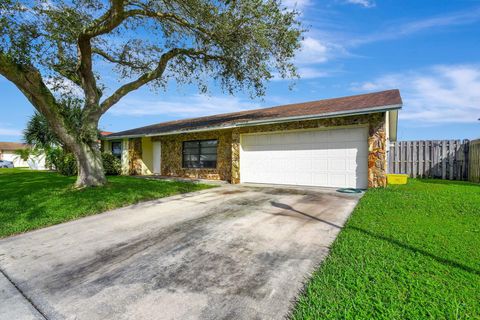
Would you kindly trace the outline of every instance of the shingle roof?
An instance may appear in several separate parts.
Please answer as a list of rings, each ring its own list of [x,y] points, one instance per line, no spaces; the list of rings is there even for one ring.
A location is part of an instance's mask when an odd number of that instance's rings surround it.
[[[10,142],[0,142],[0,150],[13,150],[24,149],[29,147],[29,145],[24,143]]]
[[[385,91],[344,97],[292,104],[274,107],[230,113],[165,122],[138,128],[114,133],[109,135],[108,138],[126,136],[134,136],[163,134],[171,132],[186,131],[202,129],[227,127],[240,124],[244,125],[251,121],[274,120],[278,118],[282,118],[308,116],[327,116],[332,114],[339,115],[348,115],[368,110],[376,107],[401,106],[402,102],[399,90],[394,89]]]

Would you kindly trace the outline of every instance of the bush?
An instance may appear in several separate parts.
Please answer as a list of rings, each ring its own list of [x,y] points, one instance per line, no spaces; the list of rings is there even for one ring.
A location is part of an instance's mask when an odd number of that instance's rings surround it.
[[[58,167],[58,165],[63,153],[63,149],[56,147],[50,147],[45,149],[45,163],[46,167],[52,170],[56,170]]]
[[[121,163],[119,159],[112,154],[110,153],[102,153],[102,159],[105,175],[120,175],[121,173]]]
[[[63,153],[62,151],[62,154],[58,160],[58,163],[56,167],[59,173],[66,176],[73,176],[77,174],[77,162],[75,156],[71,153]]]
[[[56,147],[52,147],[54,148],[49,148],[45,150],[46,158],[46,165],[48,168],[57,170],[60,174],[67,176],[73,176],[77,174],[77,164],[75,156],[69,152],[65,152],[62,148]]]
[[[58,171],[61,174],[67,176],[72,176],[76,175],[78,171],[77,167],[77,163],[75,157],[72,153],[66,152],[61,148],[49,148],[46,152],[46,162],[47,166]],[[121,175],[121,163],[119,159],[110,153],[102,153],[102,159],[105,175]]]

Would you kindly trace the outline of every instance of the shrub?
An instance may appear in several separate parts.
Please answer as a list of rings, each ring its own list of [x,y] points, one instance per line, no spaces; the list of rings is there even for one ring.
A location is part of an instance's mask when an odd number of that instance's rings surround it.
[[[62,152],[62,154],[59,159],[58,163],[56,167],[59,173],[66,176],[73,176],[77,174],[77,162],[75,156],[71,153],[66,153]]]
[[[58,168],[59,162],[62,156],[63,152],[62,148],[56,147],[49,147],[45,149],[45,163],[46,167],[52,170],[56,170]]]
[[[69,152],[65,152],[62,148],[58,147],[52,147],[45,150],[46,158],[46,166],[52,169],[56,170],[61,174],[67,176],[73,176],[77,174],[77,163],[74,155]]]
[[[112,154],[110,153],[102,153],[102,158],[105,175],[120,175],[121,173],[121,163],[119,159]]]

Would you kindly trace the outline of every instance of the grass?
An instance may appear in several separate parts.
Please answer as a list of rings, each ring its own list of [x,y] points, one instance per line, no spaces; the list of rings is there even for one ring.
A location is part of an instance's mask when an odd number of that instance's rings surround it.
[[[0,169],[0,237],[3,237],[56,224],[146,200],[164,197],[172,195],[205,189],[211,186],[186,182],[178,182],[159,180],[147,180],[124,176],[114,176],[108,177],[108,184],[103,187],[81,189],[77,190],[72,188],[76,177],[67,177],[51,172],[42,172],[23,169]]]
[[[292,315],[292,319],[480,319],[480,185],[462,182],[435,180],[412,180],[406,185],[369,190],[362,199],[344,228],[334,243],[329,256],[314,274],[297,303]]]

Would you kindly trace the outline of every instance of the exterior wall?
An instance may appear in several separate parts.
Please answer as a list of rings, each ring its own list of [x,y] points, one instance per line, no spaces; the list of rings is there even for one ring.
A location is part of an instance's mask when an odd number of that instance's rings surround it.
[[[152,141],[150,137],[142,137],[142,152],[141,161],[142,159],[141,167],[142,165],[141,174],[144,175],[149,175],[153,173],[153,146]]]
[[[176,176],[200,179],[222,180],[231,181],[231,153],[232,129],[219,130],[193,133],[188,133],[173,135],[153,137],[151,141],[161,141],[161,169],[162,175],[169,176]],[[212,169],[202,168],[196,169],[188,168],[182,168],[182,145],[184,141],[193,140],[204,140],[207,139],[218,139],[217,152],[217,168]]]
[[[16,167],[29,167],[28,163],[20,158],[18,155],[16,155],[14,151],[9,150],[5,150],[0,152],[0,160],[12,161],[15,168]]]
[[[122,175],[128,175],[130,174],[130,170],[129,151],[129,140],[127,139],[123,139],[122,142],[122,150],[121,161]]]
[[[244,127],[230,129],[160,136],[149,138],[124,139],[124,151],[128,150],[127,154],[122,156],[122,169],[124,162],[128,163],[126,171],[129,174],[151,174],[153,170],[153,154],[152,141],[161,141],[161,165],[162,175],[227,181],[234,183],[240,183],[240,135],[245,133],[268,132],[304,129],[323,128],[342,126],[349,126],[366,125],[369,129],[368,146],[369,150],[368,157],[368,187],[381,187],[386,185],[386,155],[387,145],[385,113],[375,113],[373,114],[303,121],[289,122],[275,124]],[[203,140],[206,139],[218,139],[217,168],[211,169],[192,169],[182,168],[182,142],[190,140]]]
[[[386,166],[386,158],[385,117],[384,113],[376,113],[374,114],[313,120],[290,122],[266,125],[253,126],[233,129],[232,136],[232,176],[231,183],[240,183],[240,135],[246,133],[267,132],[291,130],[334,127],[339,126],[368,125],[369,129],[369,133],[368,144],[369,148],[368,163],[368,187],[378,187],[386,185],[386,176],[385,172]]]
[[[132,175],[141,175],[142,173],[143,162],[142,159],[142,138],[134,138],[128,140],[128,158],[129,174]]]
[[[112,149],[111,148],[111,141],[107,140],[102,140],[101,143],[101,151],[107,153],[111,153]]]
[[[368,164],[368,184],[369,188],[381,187],[385,187],[387,184],[386,172],[387,168],[387,159],[386,152],[387,148],[385,119],[382,114],[374,114],[377,116],[372,118],[369,127],[369,134],[368,143],[369,147]]]
[[[389,121],[389,111],[385,112],[385,128],[384,126],[385,134],[385,162],[386,162],[385,166],[385,171],[386,173],[390,173],[390,169],[388,165],[389,164],[390,150],[390,139],[389,132],[390,134]]]
[[[45,170],[45,154],[43,153],[37,156],[30,156],[28,160],[29,161],[25,161],[18,156],[15,151],[9,150],[0,150],[0,160],[12,161],[15,168],[16,167],[29,167],[34,170]]]

